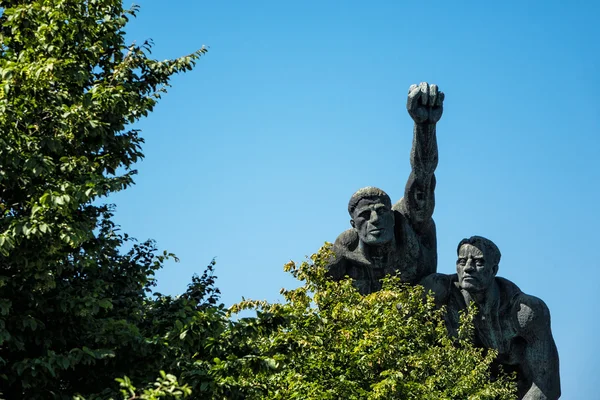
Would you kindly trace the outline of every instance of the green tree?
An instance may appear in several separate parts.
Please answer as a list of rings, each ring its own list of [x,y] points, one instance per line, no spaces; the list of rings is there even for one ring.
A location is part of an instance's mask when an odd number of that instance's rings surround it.
[[[74,394],[114,393],[119,387],[113,379],[127,373],[151,354],[152,344],[143,336],[145,312],[154,272],[170,254],[157,253],[153,242],[134,243],[111,222],[112,209],[97,200],[133,184],[134,163],[143,157],[141,147],[143,140],[132,124],[152,111],[173,74],[191,70],[206,48],[179,59],[156,61],[149,56],[151,43],[126,45],[124,28],[137,9],[125,10],[119,0],[0,0],[0,195],[0,389],[7,398],[69,398]],[[120,250],[128,242],[134,246],[125,254]],[[152,372],[155,379],[161,367]]]

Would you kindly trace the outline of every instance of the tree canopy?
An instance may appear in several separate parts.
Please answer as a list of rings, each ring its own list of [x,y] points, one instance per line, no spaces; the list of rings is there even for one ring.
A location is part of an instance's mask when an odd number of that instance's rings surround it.
[[[173,74],[190,70],[206,48],[179,59],[158,61],[149,56],[152,43],[126,44],[124,28],[138,8],[127,10],[116,0],[59,0],[13,1],[0,0],[0,255],[0,387],[8,398],[43,398],[78,392],[92,393],[112,385],[115,377],[130,369],[131,353],[143,359],[146,345],[138,326],[154,272],[169,254],[158,254],[152,242],[136,244],[126,253],[119,250],[132,239],[118,231],[111,219],[111,207],[100,204],[99,199],[133,184],[134,163],[143,157],[141,146],[143,140],[132,124],[152,111]]]

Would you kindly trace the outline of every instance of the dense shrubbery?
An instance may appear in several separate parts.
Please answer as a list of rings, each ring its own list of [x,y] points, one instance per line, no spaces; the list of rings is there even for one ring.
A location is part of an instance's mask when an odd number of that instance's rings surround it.
[[[194,277],[185,294],[178,297],[151,295],[154,274],[172,254],[158,252],[154,242],[136,243],[112,223],[112,209],[98,200],[132,184],[143,141],[131,124],[151,112],[172,75],[192,68],[205,49],[178,59],[159,62],[148,57],[150,45],[125,45],[123,29],[136,10],[123,10],[121,0],[0,0],[0,281],[0,391],[6,399],[87,398],[180,398],[271,398],[510,398],[507,381],[489,382],[488,366],[493,356],[472,347],[464,338],[455,344],[446,337],[439,311],[423,301],[420,289],[403,287],[392,277],[382,291],[362,298],[348,282],[332,283],[323,278],[322,259],[329,256],[327,247],[314,256],[314,263],[286,266],[304,285],[283,293],[285,301],[279,305],[245,301],[230,310],[254,309],[257,317],[234,319],[219,301],[211,264],[202,276]]]
[[[282,290],[285,301],[280,304],[246,301],[232,307],[232,311],[250,308],[257,311],[257,317],[242,319],[223,333],[221,341],[228,344],[234,350],[225,352],[225,358],[215,360],[210,372],[216,383],[214,398],[309,399],[513,399],[513,386],[505,378],[491,382],[489,368],[496,354],[475,348],[471,343],[472,328],[471,314],[465,316],[465,323],[457,342],[448,337],[440,310],[436,310],[431,300],[424,302],[422,288],[402,285],[397,277],[387,278],[382,291],[362,297],[348,281],[337,283],[325,279],[324,261],[332,255],[326,245],[307,262],[298,265],[291,263],[285,267],[305,284],[295,290]]]

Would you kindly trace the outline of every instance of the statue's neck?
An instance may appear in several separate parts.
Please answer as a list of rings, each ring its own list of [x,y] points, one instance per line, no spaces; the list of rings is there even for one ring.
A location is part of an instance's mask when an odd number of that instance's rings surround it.
[[[388,266],[392,259],[396,246],[394,238],[390,241],[383,244],[376,245],[366,244],[361,240],[359,243],[358,249],[361,254],[364,258],[367,261],[375,267],[382,268]]]
[[[466,304],[468,304],[472,301],[475,303],[480,311],[487,314],[492,310],[499,300],[499,294],[497,285],[494,281],[485,291],[477,292],[470,292],[461,288],[461,292],[465,300]]]

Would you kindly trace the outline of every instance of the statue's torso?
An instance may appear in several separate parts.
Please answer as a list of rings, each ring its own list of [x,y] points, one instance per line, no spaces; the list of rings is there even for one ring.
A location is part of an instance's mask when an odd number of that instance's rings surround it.
[[[474,321],[475,331],[475,343],[479,346],[498,350],[498,362],[507,365],[516,365],[520,363],[521,359],[522,340],[516,320],[516,307],[522,294],[520,290],[514,283],[502,278],[495,278],[495,283],[497,290],[497,296],[490,306],[485,309],[479,309]],[[447,301],[447,314],[446,321],[451,334],[456,335],[460,324],[460,311],[466,309],[467,305],[462,292],[457,286],[458,278],[455,274],[450,276],[450,289]]]
[[[432,232],[425,235],[418,235],[402,212],[395,211],[394,246],[381,257],[373,257],[367,260],[358,249],[358,237],[355,230],[348,230],[340,235],[333,246],[337,257],[330,267],[331,273],[336,280],[348,276],[353,279],[353,283],[362,294],[372,293],[381,289],[381,279],[387,275],[399,273],[400,279],[405,283],[415,284],[428,274],[435,272],[437,257],[435,245],[435,228],[432,221]],[[431,235],[434,239],[432,246]]]

